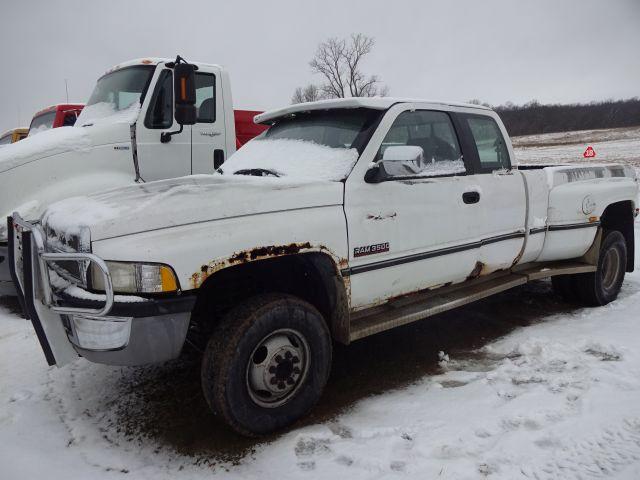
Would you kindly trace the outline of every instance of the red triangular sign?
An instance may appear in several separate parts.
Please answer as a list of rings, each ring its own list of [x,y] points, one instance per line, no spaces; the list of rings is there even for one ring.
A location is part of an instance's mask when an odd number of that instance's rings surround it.
[[[583,155],[584,158],[592,158],[596,157],[596,153],[592,146],[588,146]]]

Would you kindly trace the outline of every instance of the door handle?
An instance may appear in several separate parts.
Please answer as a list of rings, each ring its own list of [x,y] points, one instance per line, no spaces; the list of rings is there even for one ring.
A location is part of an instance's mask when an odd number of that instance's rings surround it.
[[[220,149],[215,149],[213,155],[213,163],[214,171],[218,169],[224,162],[225,161],[224,154],[224,150]]]
[[[463,202],[466,204],[471,204],[478,203],[480,199],[480,193],[477,191],[471,191],[467,192],[464,192],[462,196]]]

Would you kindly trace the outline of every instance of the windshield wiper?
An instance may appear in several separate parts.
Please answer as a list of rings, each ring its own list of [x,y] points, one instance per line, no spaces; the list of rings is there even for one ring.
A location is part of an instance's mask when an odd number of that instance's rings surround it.
[[[263,177],[270,176],[280,177],[280,174],[272,170],[260,168],[252,168],[250,169],[242,169],[235,172],[234,171],[234,175],[244,175],[259,176]]]

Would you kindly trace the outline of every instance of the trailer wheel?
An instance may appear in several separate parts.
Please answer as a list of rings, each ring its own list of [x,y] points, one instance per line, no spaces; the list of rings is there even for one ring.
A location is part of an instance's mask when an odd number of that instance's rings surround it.
[[[600,306],[605,305],[616,299],[620,291],[624,279],[627,259],[627,249],[625,239],[621,232],[615,230],[605,231],[601,244],[597,272],[575,275],[574,288],[580,300],[588,306]]]
[[[332,352],[331,338],[326,324],[321,314],[310,304],[293,296],[281,294],[269,294],[252,297],[226,315],[210,338],[202,360],[201,381],[204,395],[210,407],[233,429],[242,435],[255,436],[266,434],[287,426],[308,412],[318,401],[325,385],[330,371]]]

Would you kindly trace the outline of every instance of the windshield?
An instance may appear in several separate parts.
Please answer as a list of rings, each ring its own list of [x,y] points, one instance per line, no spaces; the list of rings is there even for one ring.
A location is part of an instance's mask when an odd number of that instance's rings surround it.
[[[12,134],[10,133],[0,137],[0,145],[4,145],[11,144],[12,142]]]
[[[365,146],[382,112],[370,109],[358,108],[298,113],[286,118],[279,119],[263,134],[246,144],[226,161],[220,170],[224,174],[243,174],[247,175],[301,177],[311,179],[340,181],[347,177]]]
[[[30,126],[28,136],[32,136],[43,131],[53,128],[53,126],[56,114],[56,110],[48,112],[35,116],[33,119]]]
[[[101,103],[107,103],[112,105],[113,110],[118,111],[124,110],[128,108],[135,102],[141,103],[154,70],[156,66],[148,65],[127,67],[105,75],[99,79],[87,104],[89,106]]]

